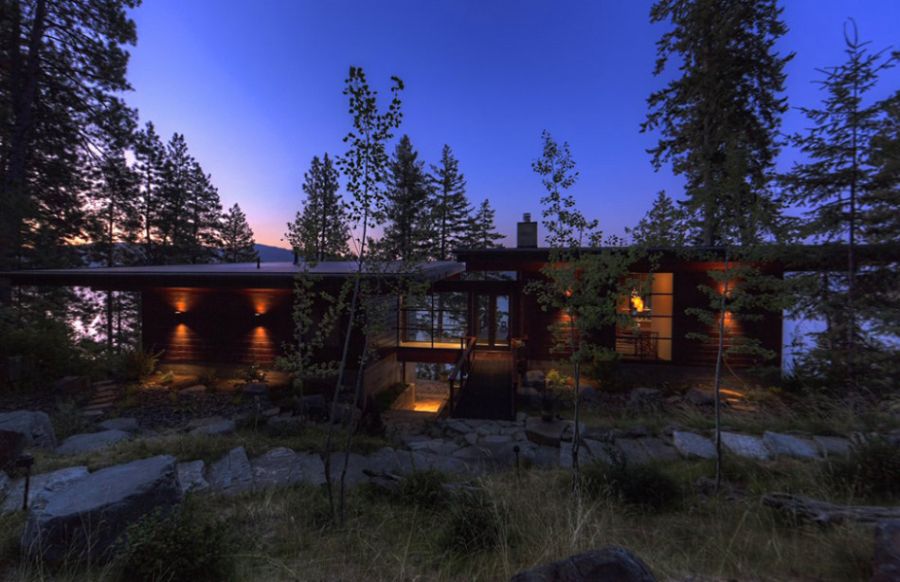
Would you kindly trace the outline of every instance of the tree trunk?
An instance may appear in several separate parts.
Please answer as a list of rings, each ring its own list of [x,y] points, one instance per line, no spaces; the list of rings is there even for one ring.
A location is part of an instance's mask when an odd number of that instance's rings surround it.
[[[728,273],[729,265],[728,248],[726,245],[725,249],[724,272],[726,277],[723,283],[723,288],[720,299],[718,330],[718,340],[714,386],[714,402],[716,462],[715,479],[715,486],[717,494],[721,485],[722,459],[721,424],[721,373],[724,354],[725,321],[726,311],[726,298],[728,291]]]

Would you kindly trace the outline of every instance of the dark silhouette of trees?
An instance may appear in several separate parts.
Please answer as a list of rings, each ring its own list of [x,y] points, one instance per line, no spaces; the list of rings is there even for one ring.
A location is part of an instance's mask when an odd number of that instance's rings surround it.
[[[253,232],[248,223],[244,213],[236,202],[228,211],[223,214],[221,231],[222,235],[222,261],[229,263],[254,262],[259,256],[256,250]]]
[[[350,255],[348,244],[350,236],[347,213],[339,193],[339,174],[327,152],[321,160],[316,156],[312,159],[309,171],[304,174],[303,190],[307,196],[302,209],[288,226],[287,239],[296,253],[309,261],[319,261],[341,259]]]

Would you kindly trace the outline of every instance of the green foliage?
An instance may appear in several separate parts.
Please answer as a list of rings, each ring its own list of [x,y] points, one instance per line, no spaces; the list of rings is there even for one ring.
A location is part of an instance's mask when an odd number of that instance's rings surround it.
[[[91,432],[93,427],[92,423],[85,416],[82,410],[73,399],[66,399],[56,403],[56,408],[51,415],[51,419],[56,437],[61,441],[69,436],[80,433]]]
[[[685,219],[683,211],[675,205],[673,201],[664,190],[659,191],[651,209],[639,222],[633,229],[626,228],[626,233],[630,234],[634,244],[641,245],[645,247],[682,247],[686,245]]]
[[[781,56],[775,49],[777,41],[787,32],[777,0],[756,0],[748,2],[720,2],[705,0],[658,0],[651,9],[651,23],[665,23],[666,29],[657,43],[656,75],[662,75],[670,63],[679,70],[665,87],[651,94],[648,100],[649,111],[641,131],[659,132],[658,145],[650,150],[656,169],[670,161],[673,172],[686,178],[684,208],[692,236],[705,246],[718,245],[726,235],[735,235],[744,245],[778,229],[779,207],[767,186],[777,153],[781,116],[787,109],[786,99],[781,96],[786,78],[784,67],[793,55]]]
[[[326,152],[321,160],[317,155],[312,158],[309,171],[304,174],[304,182],[302,188],[306,196],[302,209],[288,226],[286,237],[294,251],[306,260],[313,262],[341,259],[349,256],[350,252],[347,242],[350,236],[347,212],[339,194],[339,174],[329,156]]]
[[[900,500],[900,447],[883,439],[873,439],[852,446],[850,454],[847,458],[833,458],[823,466],[824,479],[839,493],[850,492],[855,495],[880,500]]]
[[[449,506],[449,510],[441,537],[443,547],[455,553],[464,555],[489,551],[499,546],[504,540],[508,531],[509,516],[503,507],[499,506],[482,490],[462,492],[454,496]]]
[[[156,512],[148,515],[128,528],[114,563],[118,578],[124,582],[135,580],[165,580],[171,582],[217,582],[231,579],[234,574],[234,562],[233,553],[238,547],[228,527],[212,521],[199,512],[186,508],[178,508],[167,514]]]
[[[680,487],[676,481],[657,466],[652,464],[631,465],[618,458],[610,464],[595,462],[584,468],[583,475],[585,490],[594,497],[609,496],[650,511],[658,512],[673,508],[679,502],[681,495]]]
[[[119,354],[115,358],[114,376],[127,381],[134,381],[143,382],[153,374],[156,370],[163,351],[154,352],[139,346],[133,349],[127,350]]]
[[[405,503],[410,503],[424,509],[440,509],[447,506],[450,495],[444,488],[446,477],[443,473],[435,470],[426,470],[422,471],[416,471],[406,476],[401,480],[397,493],[400,500]]]
[[[0,308],[0,353],[6,361],[0,362],[0,367],[9,365],[8,373],[14,386],[29,388],[46,388],[48,384],[64,376],[82,374],[90,370],[90,363],[87,352],[76,341],[70,328],[63,322],[55,318],[40,316],[25,318],[20,318],[12,309]],[[0,377],[0,383],[7,381],[6,374]]]
[[[495,211],[491,206],[489,201],[486,197],[470,217],[463,245],[469,248],[484,249],[497,248],[503,246],[498,242],[505,237],[497,231],[495,223]]]
[[[253,262],[259,257],[256,250],[253,232],[248,223],[245,215],[236,202],[222,217],[222,261],[230,263]]]
[[[615,388],[619,382],[618,374],[619,370],[621,357],[615,350],[607,348],[595,346],[591,353],[590,362],[590,373],[600,384],[602,388],[606,389]]]
[[[432,194],[429,204],[431,208],[431,221],[434,233],[430,241],[429,258],[440,261],[451,260],[451,251],[466,244],[467,228],[470,224],[470,205],[466,195],[466,179],[459,169],[459,164],[449,145],[444,144],[439,165],[432,165],[430,178]]]

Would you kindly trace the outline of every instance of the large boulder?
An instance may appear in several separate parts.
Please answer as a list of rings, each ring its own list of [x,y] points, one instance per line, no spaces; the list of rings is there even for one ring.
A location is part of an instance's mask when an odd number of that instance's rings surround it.
[[[675,430],[673,433],[673,443],[675,447],[681,455],[687,458],[715,459],[716,455],[716,449],[713,441],[705,437],[695,433]]]
[[[638,556],[626,549],[616,546],[606,546],[601,548],[574,555],[566,559],[550,563],[517,573],[510,582],[655,582],[656,579],[649,568]]]
[[[99,427],[104,430],[117,430],[131,433],[135,433],[139,431],[139,424],[137,418],[125,417],[118,418],[113,418],[99,423]]]
[[[218,435],[226,435],[234,433],[236,429],[236,425],[235,421],[230,419],[219,418],[217,419],[192,429],[189,434],[192,435],[205,435],[209,436]]]
[[[303,482],[309,482],[313,484],[319,484],[319,474],[325,475],[322,468],[318,472],[310,470],[309,464],[305,455],[299,455],[289,448],[277,447],[265,453],[251,462],[255,486],[259,488],[278,487],[288,486]],[[316,459],[321,467],[321,460]]]
[[[74,455],[92,452],[104,449],[124,440],[128,440],[132,436],[130,433],[120,430],[107,430],[99,432],[74,435],[66,439],[56,450],[56,454],[67,455]]]
[[[60,491],[85,478],[90,474],[85,466],[74,466],[32,476],[29,481],[28,508],[39,506],[52,494]],[[8,494],[0,508],[0,512],[10,512],[22,510],[25,491],[25,478],[19,478],[10,483]]]
[[[212,490],[229,495],[237,494],[249,490],[253,487],[253,471],[244,447],[238,447],[228,452],[224,457],[211,465],[207,479]]]
[[[774,456],[785,456],[799,458],[813,459],[819,456],[818,450],[814,442],[808,439],[792,435],[774,432],[770,431],[766,431],[763,436],[763,441]]]
[[[21,410],[7,413],[0,413],[0,429],[20,433],[25,437],[25,447],[33,446],[50,449],[56,448],[57,442],[55,433],[49,417],[45,412]]]
[[[894,582],[900,579],[900,520],[883,521],[877,525],[875,535],[875,548],[873,566],[873,575],[870,582]]]
[[[561,420],[546,421],[538,417],[529,417],[526,421],[526,426],[525,428],[527,439],[539,445],[559,447],[563,434],[570,426],[570,422]]]
[[[742,457],[760,460],[766,460],[770,458],[770,452],[763,442],[762,438],[751,435],[727,432],[721,432],[721,443],[731,452]]]
[[[209,489],[210,485],[206,480],[204,475],[205,471],[205,463],[201,460],[182,462],[177,464],[177,472],[179,485],[183,494],[202,491]]]
[[[22,548],[32,556],[40,555],[49,562],[60,562],[64,560],[91,561],[109,558],[109,549],[128,526],[153,510],[169,508],[180,501],[181,493],[178,485],[175,458],[167,454],[102,469],[61,490],[48,495],[44,504],[31,510],[21,540]]]

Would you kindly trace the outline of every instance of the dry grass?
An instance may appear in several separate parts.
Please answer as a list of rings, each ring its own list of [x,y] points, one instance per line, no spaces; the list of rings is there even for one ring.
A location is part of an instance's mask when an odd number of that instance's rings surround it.
[[[678,510],[651,514],[602,498],[577,503],[570,494],[568,473],[560,471],[524,471],[518,479],[513,471],[490,476],[481,483],[496,514],[501,532],[497,548],[460,554],[445,546],[443,533],[452,509],[425,509],[362,486],[350,494],[347,522],[342,529],[329,524],[326,498],[319,488],[302,487],[247,494],[229,499],[205,495],[189,501],[222,521],[222,526],[240,533],[242,550],[236,555],[238,580],[501,580],[520,570],[606,544],[620,544],[639,554],[661,579],[698,575],[740,580],[867,580],[872,552],[872,531],[848,526],[824,529],[788,523],[759,504],[758,492],[777,487],[819,496],[824,494],[813,467],[788,461],[763,467],[750,463],[734,464],[728,468],[746,495],[735,501],[704,497],[692,491],[696,476],[710,473],[708,463],[680,463],[664,467],[686,491]],[[27,565],[16,565],[10,572],[21,579],[43,579],[42,573]],[[0,542],[7,549],[22,523],[2,520],[0,527],[8,538]],[[66,572],[63,579],[82,580],[106,579],[108,572]]]

